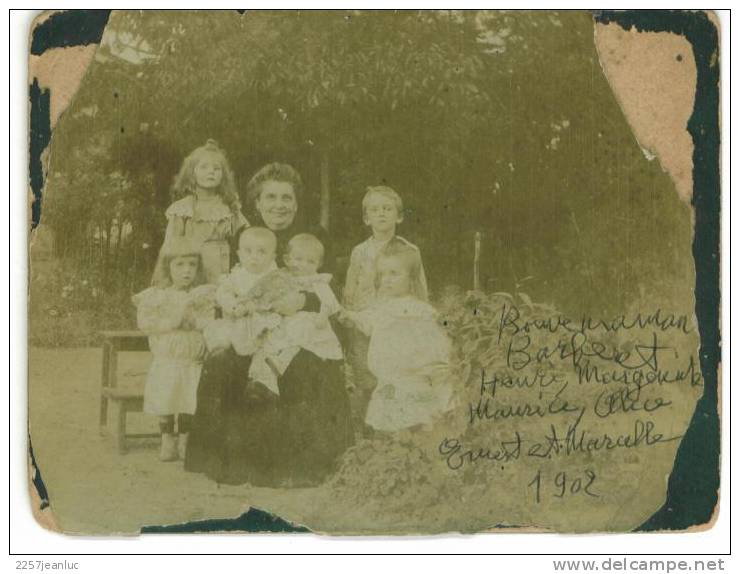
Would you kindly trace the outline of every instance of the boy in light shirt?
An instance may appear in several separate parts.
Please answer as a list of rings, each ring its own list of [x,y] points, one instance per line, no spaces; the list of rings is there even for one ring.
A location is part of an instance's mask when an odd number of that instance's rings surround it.
[[[362,311],[375,302],[377,296],[376,289],[376,263],[380,251],[395,237],[417,251],[417,247],[401,237],[396,236],[396,228],[403,220],[403,202],[398,193],[388,186],[369,186],[362,201],[364,224],[371,228],[372,236],[356,246],[352,251],[343,294],[343,304],[349,311]],[[377,384],[376,379],[368,368],[367,360],[369,337],[357,329],[352,329],[349,344],[348,361],[352,371],[354,384],[352,399],[353,417],[359,428],[363,428],[370,398]],[[428,298],[426,278],[422,266],[420,270],[420,289],[419,298],[425,302]]]

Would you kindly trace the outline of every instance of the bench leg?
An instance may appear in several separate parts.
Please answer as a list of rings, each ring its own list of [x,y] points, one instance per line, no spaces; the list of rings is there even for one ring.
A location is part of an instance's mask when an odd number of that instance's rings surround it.
[[[125,403],[122,401],[112,401],[114,406],[115,436],[117,447],[119,454],[125,454],[127,451],[126,436],[126,425],[127,409]]]
[[[102,359],[101,382],[102,388],[115,388],[117,384],[118,354],[120,342],[112,341],[105,341],[103,345],[102,354]],[[107,425],[108,398],[101,396],[99,423],[101,427]]]
[[[110,374],[110,355],[111,347],[109,343],[104,342],[102,350],[102,360],[101,387],[103,388],[107,387],[109,383]],[[102,431],[107,423],[108,399],[101,393],[100,405],[99,422]]]
[[[108,404],[108,400],[106,396],[101,396],[100,403],[100,413],[99,426],[100,434],[103,435],[107,434],[107,422]]]

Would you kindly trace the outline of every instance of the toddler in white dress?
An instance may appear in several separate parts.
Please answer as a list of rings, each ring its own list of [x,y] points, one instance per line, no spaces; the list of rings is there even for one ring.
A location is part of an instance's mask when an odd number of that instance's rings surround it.
[[[428,427],[435,417],[449,409],[452,397],[452,387],[448,376],[451,342],[443,328],[438,324],[434,308],[419,297],[422,287],[420,280],[420,258],[418,250],[399,240],[392,239],[381,251],[377,260],[376,282],[378,298],[370,307],[360,312],[344,311],[343,315],[370,337],[368,353],[368,367],[379,382],[371,395],[365,422],[376,430],[396,431],[413,427]]]
[[[189,417],[195,413],[197,390],[206,347],[200,330],[214,317],[214,285],[204,285],[205,275],[199,247],[181,239],[167,241],[161,251],[153,286],[133,296],[133,301],[137,308],[137,322],[139,329],[149,334],[149,344],[153,357],[147,376],[144,394],[144,412],[158,416],[162,440],[160,454],[160,460],[169,461],[184,456],[189,428]],[[177,435],[174,429],[177,417]]]

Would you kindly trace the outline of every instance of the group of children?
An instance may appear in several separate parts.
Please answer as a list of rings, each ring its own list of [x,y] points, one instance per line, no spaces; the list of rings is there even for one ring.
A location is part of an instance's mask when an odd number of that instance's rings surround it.
[[[212,140],[186,158],[174,187],[184,195],[167,210],[168,226],[152,287],[134,296],[139,328],[148,333],[153,357],[145,388],[144,412],[160,417],[162,461],[184,458],[191,417],[196,411],[198,385],[204,357],[231,347],[237,354],[252,356],[250,370],[243,375],[279,395],[278,380],[302,348],[322,359],[346,360],[354,420],[361,430],[391,431],[428,426],[434,418],[449,408],[452,392],[447,372],[451,342],[437,322],[434,308],[429,304],[426,280],[419,249],[395,233],[403,218],[402,199],[393,189],[383,186],[368,188],[362,203],[364,223],[372,230],[371,236],[352,250],[341,305],[330,287],[331,275],[320,273],[325,247],[316,236],[304,232],[291,238],[279,262],[276,235],[267,227],[250,227],[241,213],[234,181],[223,151]],[[313,293],[320,303],[318,311],[305,311],[296,303],[306,293]],[[229,270],[229,239],[236,239],[238,263]],[[344,325],[347,335],[340,338],[335,331],[337,324]]]

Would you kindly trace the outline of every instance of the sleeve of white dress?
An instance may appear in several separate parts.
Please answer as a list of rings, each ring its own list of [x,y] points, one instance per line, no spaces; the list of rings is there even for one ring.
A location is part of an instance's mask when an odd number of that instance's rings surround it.
[[[341,306],[333,292],[330,285],[321,283],[315,286],[315,292],[319,299],[321,304],[320,312],[327,317],[329,317],[335,314],[341,310]]]
[[[184,221],[183,217],[173,214],[167,214],[167,224],[164,241],[166,243],[174,237],[184,236]]]
[[[216,288],[212,285],[203,285],[195,288],[191,292],[191,304],[192,313],[196,329],[203,330],[207,324],[214,320],[215,316],[215,294]]]
[[[356,327],[367,336],[371,336],[375,326],[377,309],[372,307],[358,312],[351,312],[350,316]]]
[[[179,328],[183,320],[185,306],[173,301],[165,292],[158,288],[152,287],[134,296],[133,301],[137,308],[137,325],[139,329],[149,334],[165,333]]]
[[[232,236],[235,236],[240,229],[244,227],[249,227],[250,225],[246,217],[239,211],[233,216],[232,221]]]
[[[423,366],[423,374],[429,377],[433,383],[445,383],[449,377],[449,371],[451,355],[451,340],[445,331],[432,318],[426,330],[427,334],[425,338],[425,347],[424,351],[419,358]]]

